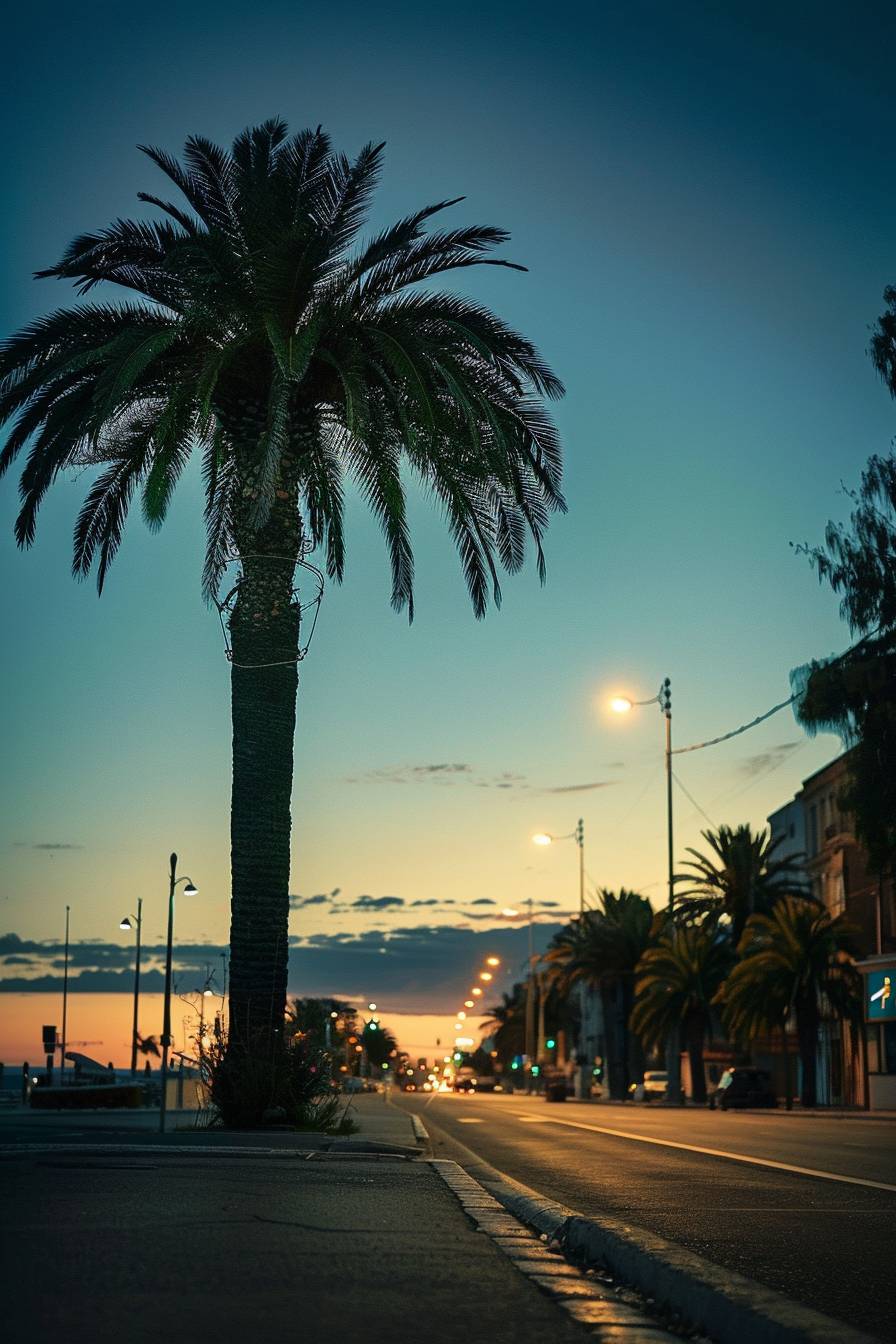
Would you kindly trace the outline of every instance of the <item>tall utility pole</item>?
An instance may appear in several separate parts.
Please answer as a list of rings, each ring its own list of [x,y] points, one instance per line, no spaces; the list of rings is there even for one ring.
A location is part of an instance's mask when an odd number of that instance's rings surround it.
[[[60,1067],[60,1086],[63,1082],[65,1069],[67,1042],[67,1008],[68,986],[69,943],[70,921],[70,906],[66,905],[64,965],[62,1023],[62,1033]]]
[[[131,1077],[136,1079],[137,1065],[137,1054],[140,972],[142,921],[142,896],[137,901],[136,928],[136,945],[133,1010],[131,1060]]]
[[[674,909],[674,861],[672,743],[671,731],[672,709],[670,678],[666,677],[660,689],[659,697],[660,707],[665,719],[665,757],[667,796],[667,813],[668,911],[671,920]],[[673,1105],[681,1105],[681,1070],[679,1029],[676,1025],[671,1029],[667,1044],[667,1101]]]

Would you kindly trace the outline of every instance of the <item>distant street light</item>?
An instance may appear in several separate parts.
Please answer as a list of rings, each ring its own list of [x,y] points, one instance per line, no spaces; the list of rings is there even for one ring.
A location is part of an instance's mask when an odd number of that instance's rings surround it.
[[[138,898],[136,915],[126,916],[120,922],[120,929],[129,931],[135,929],[136,937],[133,1014],[130,1070],[132,1079],[136,1077],[137,1069],[138,1027],[141,945],[142,923],[142,898]]]
[[[491,956],[486,959],[486,964],[493,967],[496,967],[500,965],[500,959],[495,956]]]
[[[472,1009],[475,1005],[473,999],[467,999],[464,1004],[465,1008]]]
[[[617,713],[627,713],[636,707],[658,704],[665,721],[665,762],[667,805],[667,864],[668,910],[671,916],[674,908],[674,853],[673,830],[671,707],[671,680],[665,677],[656,696],[642,701],[634,701],[625,696],[614,696],[610,701],[610,708]],[[668,1100],[673,1104],[681,1104],[681,1093],[679,1031],[673,1026],[667,1044]]]
[[[176,878],[177,854],[173,852],[170,857],[170,870],[164,999],[163,1030],[161,1041],[162,1048],[161,1071],[161,1095],[159,1133],[165,1133],[167,1101],[166,1095],[168,1064],[168,1051],[173,1042],[171,1031],[171,996],[173,941],[174,899],[177,886],[184,882],[184,895],[193,895],[199,891],[189,877]]]

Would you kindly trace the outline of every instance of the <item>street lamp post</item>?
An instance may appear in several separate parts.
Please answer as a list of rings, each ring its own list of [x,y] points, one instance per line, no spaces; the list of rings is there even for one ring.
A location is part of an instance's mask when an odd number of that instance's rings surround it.
[[[163,1030],[161,1041],[162,1050],[161,1065],[161,1091],[159,1133],[165,1133],[166,1110],[167,1096],[168,1051],[173,1042],[171,1031],[171,997],[174,907],[175,888],[184,882],[184,894],[195,894],[198,890],[189,877],[176,878],[177,854],[172,853],[170,857],[170,870],[164,999]]]
[[[628,713],[632,708],[658,703],[665,721],[665,758],[667,821],[667,905],[670,917],[674,909],[674,854],[672,772],[672,747],[671,726],[672,720],[671,697],[671,679],[665,677],[656,696],[643,701],[633,701],[623,696],[614,697],[611,701],[611,708],[618,713]],[[679,1029],[675,1026],[670,1033],[667,1043],[667,1099],[670,1104],[681,1105],[681,1078]]]
[[[558,840],[573,839],[577,845],[579,861],[578,865],[579,883],[579,920],[583,920],[585,909],[584,819],[579,818],[575,830],[565,835],[557,836],[544,832],[533,836],[534,843],[541,845],[549,845]],[[580,1026],[577,1054],[584,1057],[585,1027],[587,992],[584,981],[580,980],[578,986]],[[581,1073],[578,1073],[577,1093],[580,1097],[585,1098],[585,1083]],[[579,1071],[585,1066],[577,1065]]]
[[[138,898],[136,915],[127,916],[120,921],[120,929],[125,930],[136,929],[136,941],[133,1016],[130,1072],[132,1079],[136,1077],[137,1065],[138,1020],[139,1002],[141,946],[142,924],[142,898]]]

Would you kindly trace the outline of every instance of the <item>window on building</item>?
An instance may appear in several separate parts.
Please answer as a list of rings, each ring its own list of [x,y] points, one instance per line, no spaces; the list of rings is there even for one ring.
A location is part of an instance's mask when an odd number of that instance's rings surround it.
[[[819,846],[818,839],[819,831],[818,806],[813,804],[810,808],[809,817],[809,855],[813,857],[818,854]]]

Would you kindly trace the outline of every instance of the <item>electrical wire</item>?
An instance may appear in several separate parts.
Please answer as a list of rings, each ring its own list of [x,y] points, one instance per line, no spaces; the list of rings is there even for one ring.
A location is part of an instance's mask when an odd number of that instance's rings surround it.
[[[784,701],[745,724],[725,734],[709,740],[684,747],[673,748],[671,755],[684,754],[716,745],[731,739],[746,732],[774,715],[800,698],[800,694],[794,694]]]
[[[708,815],[673,771],[672,778],[682,792],[705,820],[710,823],[713,827],[717,827],[717,823]]]

